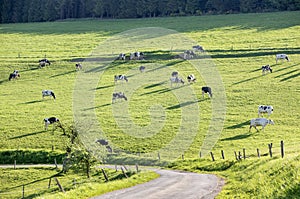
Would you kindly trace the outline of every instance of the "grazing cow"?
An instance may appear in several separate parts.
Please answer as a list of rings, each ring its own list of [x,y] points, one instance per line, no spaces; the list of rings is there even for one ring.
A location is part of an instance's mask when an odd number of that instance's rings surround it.
[[[39,66],[40,68],[46,66],[46,64],[51,65],[51,62],[49,60],[45,58],[46,59],[43,59],[39,60]]]
[[[187,76],[187,79],[189,83],[197,81],[196,80],[196,79],[194,75],[192,74],[191,74]]]
[[[130,60],[140,60],[144,59],[144,53],[140,52],[133,52],[135,53],[130,53]]]
[[[76,70],[81,70],[82,68],[82,67],[81,63],[77,63],[75,64]]]
[[[120,53],[118,59],[121,60],[126,60],[126,56],[125,53]]]
[[[98,143],[101,145],[106,145],[104,146],[108,145],[108,141],[103,139],[99,139],[95,142]]]
[[[179,73],[176,71],[175,71],[171,73],[171,76],[174,77],[178,77]]]
[[[124,81],[128,82],[128,78],[124,75],[115,75],[114,77],[114,81],[116,84],[118,80],[122,81],[126,80]]]
[[[112,103],[116,102],[117,99],[125,99],[126,102],[127,100],[127,98],[123,92],[116,92],[112,94]]]
[[[273,120],[271,120],[264,118],[254,118],[256,119],[251,119],[250,123],[249,132],[250,132],[252,127],[254,127],[258,132],[257,126],[262,126],[262,130],[264,130],[264,127],[268,124],[274,125],[274,124]]]
[[[59,122],[58,123],[60,122],[58,118],[54,117],[49,117],[51,118],[45,118],[44,120],[45,126],[45,130],[49,129],[48,128],[48,125],[53,124],[54,126],[54,122],[55,123]]]
[[[264,65],[266,66],[262,66],[262,75],[264,75],[267,71],[268,73],[268,71],[272,73],[272,69],[270,65]]]
[[[139,68],[140,72],[144,72],[146,67],[144,66],[140,66]]]
[[[259,105],[258,108],[258,117],[262,116],[263,113],[268,113],[268,117],[269,116],[273,113],[273,107],[269,105]]]
[[[287,59],[285,60],[290,61],[289,57],[287,56],[289,55],[283,54],[276,54],[276,65],[279,59],[284,59],[282,60]]]
[[[211,99],[212,95],[212,91],[210,87],[202,87],[202,96],[204,99],[204,94],[207,93],[208,93],[208,94]]]
[[[183,58],[186,59],[192,59],[195,55],[195,53],[191,50],[186,50],[184,53]]]
[[[51,97],[52,96],[55,101],[56,97],[53,91],[51,90],[42,90],[42,98],[44,99],[45,96],[50,96]]]
[[[194,46],[192,46],[193,50],[197,51],[204,52],[204,50],[202,46],[198,45]]]
[[[180,78],[176,76],[177,77],[171,77],[170,79],[171,83],[171,87],[172,86],[174,82],[177,86],[179,83],[184,84],[184,81]]]
[[[16,79],[20,77],[19,71],[18,70],[14,70],[14,72],[9,75],[9,81],[12,79]]]

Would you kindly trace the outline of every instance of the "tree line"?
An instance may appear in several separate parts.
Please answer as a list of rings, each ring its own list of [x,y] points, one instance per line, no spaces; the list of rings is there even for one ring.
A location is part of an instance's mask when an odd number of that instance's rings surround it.
[[[282,11],[289,11],[300,10],[300,0],[0,0],[0,23],[40,22],[60,20],[71,18],[141,18],[154,17],[177,16],[201,15],[208,14],[219,14],[242,13],[259,12]]]

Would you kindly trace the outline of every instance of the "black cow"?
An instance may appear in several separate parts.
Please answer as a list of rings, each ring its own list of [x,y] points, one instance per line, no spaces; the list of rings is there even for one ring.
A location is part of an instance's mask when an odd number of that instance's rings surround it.
[[[202,96],[204,99],[204,94],[207,93],[208,93],[208,94],[211,99],[212,95],[212,91],[210,87],[202,87]]]
[[[16,78],[20,77],[19,71],[18,70],[14,70],[14,72],[9,75],[9,81],[12,79],[18,79]]]
[[[46,64],[51,65],[51,63],[48,59],[44,58],[44,59],[39,60],[39,64],[40,68],[46,66]]]

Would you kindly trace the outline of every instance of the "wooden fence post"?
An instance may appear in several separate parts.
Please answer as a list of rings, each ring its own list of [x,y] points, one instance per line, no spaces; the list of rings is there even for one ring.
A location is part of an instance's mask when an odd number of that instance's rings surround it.
[[[16,169],[16,160],[14,160],[14,169]]]
[[[123,168],[122,166],[121,168],[122,172],[125,177],[128,178],[128,177]]]
[[[236,151],[234,151],[235,157],[237,161],[238,159],[238,157]]]
[[[225,159],[224,152],[222,149],[221,152],[222,159]]]
[[[160,162],[160,153],[158,151],[158,159]]]
[[[127,167],[123,164],[122,166],[123,166],[126,171],[128,171]]]
[[[135,164],[137,174],[139,171],[138,164]]]
[[[116,164],[115,167],[116,173],[118,170],[118,168]]]
[[[260,152],[258,148],[257,147],[257,153],[259,159],[260,157]]]
[[[24,199],[25,193],[25,185],[23,185],[22,188],[22,199]]]
[[[184,154],[182,154],[182,160],[184,160]]]
[[[281,156],[283,159],[284,155],[284,143],[282,139],[281,144]]]
[[[213,161],[215,161],[214,157],[212,152],[210,152],[212,160]]]
[[[269,152],[271,159],[272,157],[272,143],[270,143],[269,145],[268,143]]]
[[[58,167],[57,162],[55,157],[54,160],[55,167],[57,170]]]
[[[243,155],[244,161],[246,159],[246,155],[245,148],[243,148]]]
[[[48,189],[50,189],[51,183],[51,179],[53,178],[49,178]]]
[[[103,168],[101,170],[103,174],[106,181],[107,183],[109,180],[106,173],[105,172]]]
[[[201,150],[199,153],[199,157],[201,158],[202,157]]]

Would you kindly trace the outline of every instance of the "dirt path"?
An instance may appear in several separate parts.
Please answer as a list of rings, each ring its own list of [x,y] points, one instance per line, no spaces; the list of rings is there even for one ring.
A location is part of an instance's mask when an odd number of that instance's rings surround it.
[[[93,197],[92,199],[203,199],[209,199],[213,198],[220,192],[222,187],[224,184],[223,180],[214,175],[206,174],[199,174],[193,173],[168,170],[154,169],[154,171],[161,175],[156,179],[149,182],[132,187],[107,193],[100,196]]]

